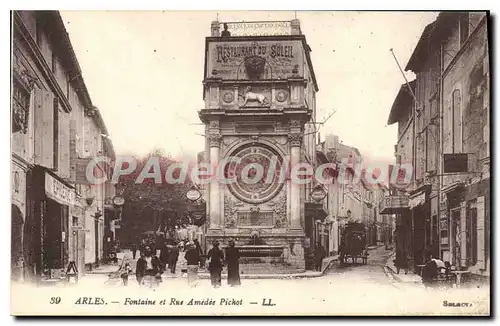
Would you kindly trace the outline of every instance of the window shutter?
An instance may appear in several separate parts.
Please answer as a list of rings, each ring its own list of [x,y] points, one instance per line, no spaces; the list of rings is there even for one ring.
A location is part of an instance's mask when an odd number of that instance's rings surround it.
[[[58,159],[59,163],[58,165],[59,169],[59,173],[61,177],[69,179],[70,177],[70,140],[69,136],[70,132],[70,118],[69,114],[64,112],[60,112],[59,119],[59,154]]]
[[[460,266],[467,266],[467,238],[466,207],[465,202],[461,202],[460,217],[460,243],[458,244],[460,248]]]
[[[477,200],[477,263],[480,269],[486,270],[486,267],[485,236],[485,220],[484,201],[484,197],[478,197]]]
[[[34,139],[35,163],[41,165],[50,169],[54,168],[53,146],[54,138],[54,132],[53,101],[54,97],[52,92],[43,90],[35,89],[35,101],[34,120],[35,126]]]

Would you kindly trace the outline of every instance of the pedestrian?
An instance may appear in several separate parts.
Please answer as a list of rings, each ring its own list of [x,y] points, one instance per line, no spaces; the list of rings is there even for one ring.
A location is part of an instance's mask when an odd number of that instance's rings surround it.
[[[123,283],[124,286],[127,286],[128,284],[128,278],[129,276],[132,272],[132,270],[129,263],[127,262],[126,262],[122,270],[121,276]]]
[[[204,254],[200,244],[198,240],[196,239],[195,238],[194,243],[195,247],[198,252],[200,259],[199,266],[202,267],[204,266]]]
[[[402,252],[398,251],[396,253],[396,258],[394,261],[394,262],[396,269],[397,274],[399,274],[400,270],[403,269],[404,269],[405,273],[405,276],[408,272],[408,260],[407,258]]]
[[[139,243],[138,250],[139,248],[139,254],[140,256],[144,256],[144,252],[146,245],[145,241],[143,238]]]
[[[323,259],[324,259],[326,255],[325,251],[323,247],[319,242],[316,246],[315,251],[315,263],[316,271],[321,271],[322,267]]]
[[[176,267],[178,259],[179,253],[179,249],[177,243],[169,248],[168,259],[168,266],[171,272],[171,274],[175,274],[176,272]]]
[[[199,252],[194,244],[195,243],[189,243],[187,244],[185,257],[187,264],[188,284],[192,287],[196,286],[198,269],[198,265],[200,260],[200,257]]]
[[[141,285],[145,277],[149,277],[153,278],[157,282],[161,282],[161,275],[160,271],[161,269],[161,265],[159,260],[155,254],[154,256],[150,246],[146,246],[144,249],[144,255],[139,258],[137,262],[136,271],[136,277],[139,284]]]
[[[224,257],[224,253],[222,251],[219,247],[219,243],[216,239],[213,243],[213,247],[208,252],[207,256],[209,259],[209,270],[211,277],[211,283],[214,288],[221,287],[221,274],[223,266]]]
[[[136,255],[137,247],[138,247],[135,241],[133,241],[133,243],[131,245],[132,255],[134,261],[136,259]]]
[[[229,242],[229,248],[226,249],[226,258],[228,277],[228,285],[233,286],[237,286],[241,285],[239,270],[239,261],[240,255],[239,250],[235,247],[235,243],[232,239]]]
[[[436,281],[438,273],[438,267],[437,260],[433,259],[431,253],[427,252],[425,255],[425,265],[422,270],[422,283],[427,287],[433,287],[436,283]],[[444,267],[444,262],[443,265]]]
[[[164,271],[167,269],[169,254],[169,247],[167,242],[165,240],[164,245],[165,246],[161,249],[159,258],[161,262],[162,266],[162,270]]]

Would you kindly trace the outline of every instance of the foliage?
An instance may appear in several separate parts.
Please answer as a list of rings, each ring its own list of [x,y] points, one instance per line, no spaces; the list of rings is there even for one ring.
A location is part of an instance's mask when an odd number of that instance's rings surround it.
[[[137,162],[137,166],[134,172],[120,177],[117,187],[117,193],[119,193],[125,198],[125,203],[122,214],[122,234],[130,241],[137,237],[142,233],[148,231],[159,231],[168,232],[175,228],[175,226],[187,225],[191,223],[188,211],[193,204],[186,197],[186,193],[193,185],[189,177],[188,172],[184,182],[174,183],[168,183],[165,179],[165,173],[170,165],[177,163],[182,163],[172,159],[171,157],[158,150],[155,150],[143,157],[135,157]],[[161,182],[157,183],[154,178],[145,178],[143,182],[135,183],[147,163],[151,158],[158,160],[161,173]],[[177,168],[173,170],[173,178],[178,178],[181,170]],[[148,172],[152,172],[155,167],[151,166]],[[123,168],[127,168],[127,163],[123,163]]]

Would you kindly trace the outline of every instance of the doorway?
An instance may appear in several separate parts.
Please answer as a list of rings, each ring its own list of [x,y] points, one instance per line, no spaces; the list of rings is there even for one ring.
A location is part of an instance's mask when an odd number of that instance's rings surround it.
[[[11,207],[11,281],[19,281],[23,273],[23,224],[24,222],[22,213],[18,206],[12,204]]]

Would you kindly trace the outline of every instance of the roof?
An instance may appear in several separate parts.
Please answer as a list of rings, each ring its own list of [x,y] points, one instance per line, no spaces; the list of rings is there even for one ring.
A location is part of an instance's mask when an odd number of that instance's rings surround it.
[[[339,147],[337,151],[337,157],[340,158],[348,158],[353,151],[356,155],[356,156],[361,157],[361,155],[358,149],[354,147],[349,146],[342,143],[339,143]]]
[[[464,14],[461,12],[441,12],[438,16],[435,21],[426,26],[409,60],[405,69],[406,71],[410,70],[416,72],[420,71],[420,70],[430,54],[436,52],[430,48],[436,46],[439,50],[440,43],[454,30],[449,23],[457,19],[459,15]]]
[[[392,105],[387,124],[390,125],[399,121],[403,113],[402,109],[406,109],[412,106],[411,105],[413,100],[413,96],[408,85],[409,84],[414,93],[415,92],[416,86],[416,79],[406,84],[406,83],[401,86],[399,91]]]
[[[66,64],[74,77],[72,78],[75,91],[82,102],[85,109],[94,109],[96,114],[92,115],[94,120],[104,134],[108,135],[108,131],[99,111],[93,104],[82,75],[82,71],[80,67],[73,48],[70,39],[59,11],[37,11],[36,15],[45,15],[46,20],[55,36],[52,41],[63,54],[62,58],[66,59]],[[114,149],[111,141],[108,138],[107,144],[106,144],[110,152],[114,154]]]

